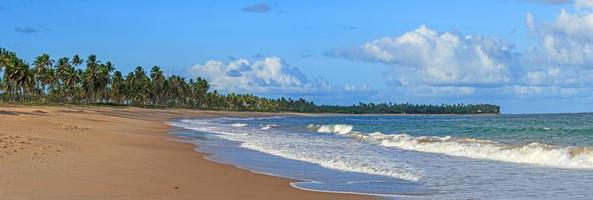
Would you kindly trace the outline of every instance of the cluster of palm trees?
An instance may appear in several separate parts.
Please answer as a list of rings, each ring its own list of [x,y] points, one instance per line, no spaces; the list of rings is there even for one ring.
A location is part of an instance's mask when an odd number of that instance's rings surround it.
[[[217,110],[277,112],[281,111],[296,112],[359,113],[396,113],[451,114],[499,113],[499,106],[487,104],[469,105],[437,105],[387,104],[363,104],[344,106],[319,105],[301,98],[297,100],[283,98],[275,99],[260,97],[248,94],[220,94],[216,91],[209,91],[211,85],[204,79],[200,78],[187,80],[183,77],[175,75],[166,77],[160,67],[154,65],[148,73],[140,65],[126,75],[116,70],[112,62],[100,62],[95,55],[89,55],[85,60],[77,55],[70,57],[65,57],[55,60],[45,53],[35,58],[31,65],[21,59],[13,52],[0,48],[0,72],[3,76],[0,80],[0,103],[4,101],[15,103],[48,103],[71,104],[97,104],[126,105],[148,107],[174,107]]]
[[[206,106],[206,99],[208,95],[209,85],[206,80],[199,78],[195,80],[191,79],[187,81],[179,76],[166,77],[160,67],[154,66],[148,75],[142,67],[138,67],[133,71],[124,76],[120,71],[116,71],[112,63],[99,61],[95,55],[90,55],[84,60],[79,56],[65,57],[54,60],[47,54],[39,55],[30,66],[14,53],[0,48],[0,71],[3,77],[0,81],[2,101],[18,102],[49,103],[96,104],[121,104],[130,105],[153,106],[198,107]]]
[[[70,57],[65,57],[55,60],[45,53],[35,58],[31,65],[21,59],[13,52],[0,48],[0,72],[3,76],[0,80],[0,101],[6,101],[14,103],[49,103],[72,104],[99,104],[126,105],[150,107],[175,107],[217,110],[252,111],[305,111],[305,107],[309,107],[314,104],[303,99],[296,100],[274,99],[265,98],[247,94],[242,95],[233,93],[225,95],[220,94],[216,91],[209,91],[211,85],[204,79],[200,78],[187,80],[183,77],[175,75],[166,77],[160,67],[154,65],[148,73],[140,65],[126,75],[116,70],[111,62],[100,62],[95,55],[89,55],[86,60],[77,55]]]

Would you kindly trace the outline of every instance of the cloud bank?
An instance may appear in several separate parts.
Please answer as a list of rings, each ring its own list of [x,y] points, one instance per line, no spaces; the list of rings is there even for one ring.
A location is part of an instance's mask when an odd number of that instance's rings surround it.
[[[543,86],[551,86],[567,88],[587,88],[592,87],[593,79],[593,34],[593,12],[589,11],[570,12],[563,8],[551,22],[537,22],[536,18],[532,13],[527,13],[526,18],[527,26],[530,32],[539,42],[527,52],[523,62],[524,68],[528,71],[526,75],[522,80],[524,84]],[[575,7],[585,8],[588,4],[586,2],[576,1]],[[592,1],[587,1],[592,5]]]
[[[338,99],[344,99],[372,95],[375,91],[365,85],[351,85],[337,86],[329,84],[325,79],[311,79],[301,72],[298,68],[291,66],[280,57],[258,57],[257,60],[251,61],[247,59],[239,59],[227,62],[216,60],[211,60],[204,63],[195,65],[189,69],[190,72],[193,77],[202,77],[209,81],[213,89],[225,92],[261,94],[271,96],[314,97],[317,99],[330,97]]]
[[[581,9],[586,9],[593,8],[593,0],[575,0],[574,6],[576,7],[574,8]]]
[[[458,102],[513,102],[520,98],[522,102],[542,102],[546,104],[559,100],[593,101],[593,30],[593,0],[529,0],[536,3],[555,4],[572,3],[572,7],[562,9],[550,20],[541,20],[533,13],[525,13],[525,25],[529,34],[536,42],[524,50],[517,50],[513,43],[499,38],[468,34],[454,31],[440,31],[424,25],[400,34],[368,40],[357,46],[327,50],[324,55],[331,57],[371,63],[377,63],[390,66],[382,80],[388,85],[385,90],[377,91],[365,85],[352,85],[336,86],[323,79],[312,79],[308,77],[297,68],[289,65],[282,58],[274,57],[256,56],[249,59],[237,59],[226,62],[214,60],[193,66],[191,71],[194,76],[200,76],[209,80],[215,89],[231,92],[264,94],[291,95],[303,97],[314,95],[332,99],[327,102],[334,102],[338,98],[377,101],[401,101],[424,102],[425,98],[435,100],[427,103]],[[258,4],[244,8],[248,12],[268,12],[270,7]],[[310,56],[302,54],[303,59]]]
[[[500,39],[470,35],[454,32],[440,32],[424,25],[399,35],[375,39],[364,43],[358,47],[333,49],[326,52],[327,56],[367,62],[380,63],[392,66],[389,74],[385,76],[386,81],[393,92],[406,97],[427,97],[440,98],[490,100],[505,100],[521,98],[534,99],[543,97],[550,98],[593,98],[593,31],[593,0],[579,0],[574,2],[574,12],[562,8],[552,21],[538,21],[535,14],[526,13],[526,26],[530,34],[537,42],[527,50],[520,52],[514,49],[514,44]],[[563,1],[545,1],[549,3],[563,3]]]
[[[460,86],[464,86],[480,84],[485,85],[497,85],[507,83],[512,80],[511,73],[514,57],[512,50],[513,46],[501,40],[448,32],[440,33],[423,25],[416,29],[398,36],[382,38],[368,42],[357,48],[330,50],[326,55],[356,60],[360,60],[383,63],[396,66],[395,70],[401,73],[390,79],[402,85]]]

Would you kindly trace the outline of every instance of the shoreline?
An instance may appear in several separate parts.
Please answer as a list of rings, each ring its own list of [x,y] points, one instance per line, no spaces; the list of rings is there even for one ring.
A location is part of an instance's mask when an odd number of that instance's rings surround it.
[[[292,187],[290,182],[299,181],[252,172],[231,165],[214,162],[207,159],[208,154],[195,151],[195,144],[178,141],[180,138],[170,134],[171,127],[163,123],[174,118],[193,117],[249,117],[287,115],[283,113],[248,113],[167,109],[117,108],[86,106],[40,106],[2,105],[0,109],[0,124],[3,128],[0,132],[0,147],[9,146],[0,149],[0,170],[10,172],[0,180],[0,193],[4,198],[15,199],[185,199],[377,199],[371,196],[309,191]]]
[[[209,156],[217,154],[213,154],[199,150],[199,147],[190,141],[188,140],[177,140],[176,142],[186,143],[188,144],[192,144],[196,147],[195,152],[199,153],[204,154],[203,158],[208,161],[219,164],[231,166],[241,170],[247,171],[252,173],[261,175],[274,177],[282,179],[289,181],[288,185],[292,188],[299,190],[312,192],[319,193],[333,194],[346,195],[352,195],[364,197],[367,199],[377,199],[401,197],[406,197],[403,195],[390,195],[367,193],[358,192],[338,191],[322,190],[312,189],[301,187],[294,185],[303,182],[310,182],[312,181],[302,180],[296,179],[276,174],[269,173],[252,170],[246,167],[244,167],[220,160],[217,160]],[[176,135],[172,137],[177,137]]]

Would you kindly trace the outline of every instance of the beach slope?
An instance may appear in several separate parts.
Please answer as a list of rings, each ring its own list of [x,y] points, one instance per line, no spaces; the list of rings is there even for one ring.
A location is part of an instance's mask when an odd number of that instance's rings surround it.
[[[330,199],[358,199],[369,198],[364,196],[313,192],[296,189],[289,186],[290,180],[254,173],[231,166],[215,163],[204,159],[204,154],[193,151],[193,144],[180,143],[168,135],[169,127],[162,122],[176,117],[189,116],[215,117],[222,116],[268,116],[272,114],[266,114],[192,111],[188,110],[166,110],[131,108],[17,106],[2,106],[0,112],[0,199],[137,199]]]

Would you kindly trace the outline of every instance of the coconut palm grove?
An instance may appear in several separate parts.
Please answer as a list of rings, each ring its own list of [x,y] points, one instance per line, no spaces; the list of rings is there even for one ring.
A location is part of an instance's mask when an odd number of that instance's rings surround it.
[[[313,102],[302,99],[281,98],[275,99],[255,96],[250,94],[222,94],[215,90],[211,91],[207,80],[200,78],[187,80],[183,77],[176,75],[166,77],[159,66],[154,66],[147,72],[143,67],[139,66],[127,74],[117,71],[112,63],[99,61],[96,55],[90,55],[85,58],[78,55],[53,59],[47,53],[36,57],[31,64],[19,58],[16,53],[0,47],[0,71],[2,75],[0,93],[0,102],[5,103],[61,104],[132,106],[154,108],[187,108],[209,110],[271,112],[343,113],[362,114],[366,113],[397,114],[475,114],[500,113],[500,107],[496,105],[486,104],[427,105],[383,103],[378,104],[370,103],[361,103],[354,105],[318,105]]]

